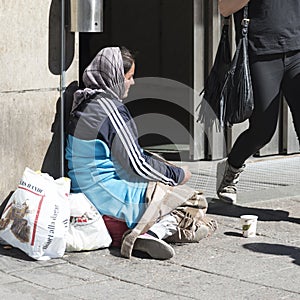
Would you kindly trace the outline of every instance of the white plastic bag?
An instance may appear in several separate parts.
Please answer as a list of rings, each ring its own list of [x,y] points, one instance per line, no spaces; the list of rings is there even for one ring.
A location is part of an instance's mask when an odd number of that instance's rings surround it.
[[[66,235],[69,225],[70,208],[69,207],[68,197],[70,192],[70,179],[64,177],[55,180],[46,173],[37,173],[26,167],[18,187],[9,200],[7,204],[0,220],[0,238],[9,244],[24,251],[27,255],[35,259],[40,260],[62,257],[64,254],[66,246]]]
[[[71,213],[69,231],[68,229],[66,251],[77,251],[92,250],[109,247],[112,241],[111,237],[99,212],[83,193],[71,193],[69,197]]]

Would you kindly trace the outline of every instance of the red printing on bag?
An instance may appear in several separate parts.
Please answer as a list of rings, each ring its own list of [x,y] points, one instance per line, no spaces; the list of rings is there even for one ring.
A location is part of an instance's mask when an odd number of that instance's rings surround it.
[[[19,185],[18,188],[18,189],[22,189],[29,192],[33,193],[35,195],[44,197],[44,195],[42,195],[39,193],[35,192],[30,189],[26,188],[23,186]]]
[[[37,210],[35,219],[33,229],[32,237],[31,242],[31,246],[35,245],[34,244],[36,232],[37,225],[40,212],[42,204],[43,201],[45,196],[43,195],[40,201],[39,202],[38,208]]]
[[[84,215],[79,217],[71,216],[70,219],[70,223],[74,224],[77,223],[86,223],[90,220],[92,219],[90,218],[84,214]]]

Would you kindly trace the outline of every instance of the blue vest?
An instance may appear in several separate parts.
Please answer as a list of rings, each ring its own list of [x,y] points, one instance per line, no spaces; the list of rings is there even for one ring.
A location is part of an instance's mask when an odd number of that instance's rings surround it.
[[[68,134],[66,149],[66,158],[68,161],[69,175],[72,185],[72,190],[74,193],[83,192],[95,206],[101,214],[124,220],[129,228],[133,228],[139,220],[144,212],[146,207],[145,200],[145,195],[148,183],[144,181],[139,182],[129,177],[111,156],[110,150],[106,144],[102,141],[97,139],[93,140],[82,140]]]

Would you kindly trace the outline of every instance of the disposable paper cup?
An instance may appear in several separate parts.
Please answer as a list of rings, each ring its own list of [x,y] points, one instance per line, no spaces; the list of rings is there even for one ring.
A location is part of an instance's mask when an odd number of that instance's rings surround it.
[[[244,237],[255,237],[256,235],[257,222],[258,216],[254,215],[242,215],[240,217],[242,224],[242,232]]]

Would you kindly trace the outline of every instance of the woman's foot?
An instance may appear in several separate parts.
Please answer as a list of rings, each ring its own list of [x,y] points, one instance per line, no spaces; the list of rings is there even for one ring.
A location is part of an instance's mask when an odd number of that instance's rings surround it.
[[[216,184],[217,194],[220,200],[227,203],[231,204],[235,204],[237,199],[237,188],[236,186],[239,180],[240,173],[244,170],[245,166],[245,165],[238,169],[233,167],[229,164],[227,159],[224,159],[218,163],[217,166],[217,182]]]

